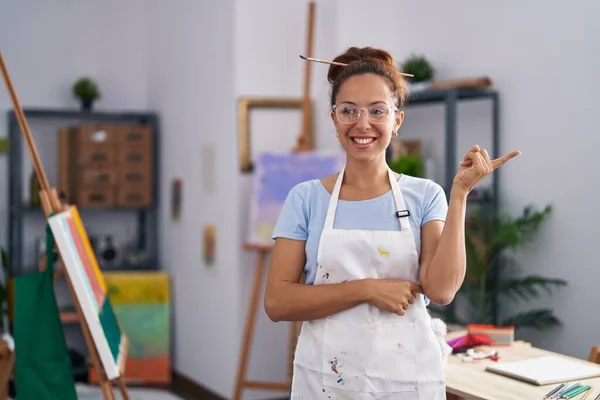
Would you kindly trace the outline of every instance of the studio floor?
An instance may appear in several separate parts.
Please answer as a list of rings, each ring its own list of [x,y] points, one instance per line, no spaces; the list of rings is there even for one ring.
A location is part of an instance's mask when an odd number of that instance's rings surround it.
[[[165,390],[140,388],[133,387],[128,389],[130,400],[197,400],[191,397],[182,397]],[[96,386],[92,386],[81,384],[77,384],[76,388],[78,397],[79,400],[103,400],[102,391]],[[120,393],[116,391],[115,396],[117,400],[122,400]]]

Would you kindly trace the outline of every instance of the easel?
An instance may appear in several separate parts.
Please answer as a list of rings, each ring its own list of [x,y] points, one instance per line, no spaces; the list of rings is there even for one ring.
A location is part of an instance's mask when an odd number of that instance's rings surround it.
[[[26,119],[14,89],[1,52],[0,53],[0,68],[15,111],[16,116],[32,160],[34,169],[41,186],[40,197],[43,211],[47,220],[54,213],[58,213],[68,208],[68,205],[61,203],[55,189],[50,187]],[[124,351],[121,364],[119,366],[120,376],[112,381],[107,378],[87,324],[73,286],[67,273],[63,273],[65,267],[61,266],[54,275],[54,280],[64,274],[76,311],[77,318],[81,326],[93,367],[98,372],[99,384],[105,400],[115,400],[112,383],[118,384],[123,400],[129,400],[128,392],[123,379],[123,373],[128,350],[127,340],[123,347]],[[47,268],[45,255],[40,262],[40,270]],[[61,264],[63,258],[59,256]]]
[[[233,400],[241,400],[243,389],[259,389],[277,391],[290,391],[293,368],[294,355],[297,342],[300,323],[294,322],[290,323],[289,342],[288,371],[288,382],[266,382],[246,380],[247,370],[260,299],[262,283],[268,259],[273,246],[259,246],[245,243],[243,249],[257,252],[257,256],[254,279],[244,332],[234,392]],[[312,110],[310,94],[311,63],[305,63],[303,99],[302,106],[302,128],[292,152],[311,151],[313,147],[312,127],[310,126],[312,119]],[[313,0],[308,5],[308,20],[306,50],[306,55],[311,58],[313,51],[314,24],[316,4]],[[304,279],[304,274],[301,279],[302,284]]]
[[[8,383],[14,367],[15,359],[15,353],[9,349],[8,344],[4,341],[0,341],[0,400],[6,400],[8,397]]]

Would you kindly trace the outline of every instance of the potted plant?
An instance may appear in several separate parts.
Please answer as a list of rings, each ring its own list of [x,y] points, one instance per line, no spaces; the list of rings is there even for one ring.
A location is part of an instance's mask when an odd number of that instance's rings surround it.
[[[81,77],[73,84],[72,91],[74,96],[80,100],[82,107],[82,109],[87,111],[91,110],[93,105],[94,101],[98,100],[101,96],[98,86],[91,78],[87,77]]]
[[[435,75],[435,71],[432,65],[424,55],[412,54],[401,64],[401,71],[407,73],[414,75],[414,77],[407,78],[411,90],[423,90],[427,89],[433,80]]]
[[[553,288],[567,285],[565,280],[532,274],[524,275],[518,274],[516,261],[509,253],[520,248],[533,239],[540,226],[551,213],[552,208],[549,204],[539,211],[530,205],[524,208],[523,212],[516,218],[505,216],[493,211],[493,196],[490,190],[482,190],[480,195],[469,208],[469,215],[466,225],[467,270],[465,279],[457,297],[456,305],[462,308],[464,299],[465,309],[459,310],[457,306],[441,308],[431,304],[430,309],[432,314],[436,314],[447,323],[465,326],[469,324],[492,324],[522,328],[545,329],[562,324],[551,308],[538,308],[516,313],[509,313],[510,307],[505,307],[508,302],[527,301],[540,296],[543,292],[551,296]]]
[[[406,154],[398,157],[390,162],[389,166],[391,170],[399,174],[405,174],[411,176],[420,178],[424,176],[424,167],[422,159],[420,155],[414,154]]]

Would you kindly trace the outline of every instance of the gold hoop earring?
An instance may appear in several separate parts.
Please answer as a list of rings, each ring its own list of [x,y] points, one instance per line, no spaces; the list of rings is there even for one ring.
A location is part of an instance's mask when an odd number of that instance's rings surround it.
[[[397,131],[393,131],[392,133],[392,137],[396,137],[398,134],[398,132]]]
[[[336,132],[336,138],[339,138],[339,134],[340,133]]]

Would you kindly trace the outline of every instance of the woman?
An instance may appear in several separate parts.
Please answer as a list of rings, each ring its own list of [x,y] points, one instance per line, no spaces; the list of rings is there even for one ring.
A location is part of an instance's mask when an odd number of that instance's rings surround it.
[[[275,240],[265,296],[265,309],[272,321],[303,321],[295,355],[291,399],[404,399],[441,400],[446,398],[441,350],[432,330],[426,306],[427,300],[444,306],[452,301],[464,278],[466,261],[464,237],[465,212],[468,194],[476,183],[520,152],[513,152],[491,161],[486,150],[475,146],[464,156],[453,182],[448,203],[442,187],[430,180],[395,174],[386,166],[385,151],[403,122],[407,88],[392,56],[384,50],[369,48],[351,48],[334,60],[347,66],[330,65],[328,76],[331,85],[331,117],[341,144],[346,152],[346,165],[338,175],[302,183],[291,190],[282,208],[273,236]],[[305,284],[298,283],[303,272],[307,275]]]

